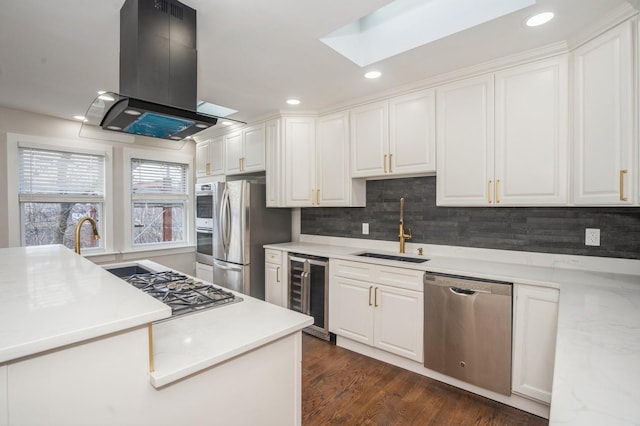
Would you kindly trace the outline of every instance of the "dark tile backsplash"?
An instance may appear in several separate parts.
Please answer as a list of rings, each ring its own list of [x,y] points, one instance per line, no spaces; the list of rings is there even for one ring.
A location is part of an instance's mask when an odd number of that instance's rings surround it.
[[[399,198],[405,196],[405,227],[412,228],[413,238],[408,242],[417,243],[565,254],[636,259],[640,259],[640,207],[616,208],[575,208],[501,207],[497,208],[465,207],[435,207],[436,177],[421,177],[372,181],[367,181],[367,206],[363,208],[307,208],[301,210],[301,233],[306,234],[394,241],[398,241]],[[599,228],[601,232],[601,245],[597,247],[584,246],[585,228]],[[361,225],[364,221],[370,224],[370,235],[361,235]]]

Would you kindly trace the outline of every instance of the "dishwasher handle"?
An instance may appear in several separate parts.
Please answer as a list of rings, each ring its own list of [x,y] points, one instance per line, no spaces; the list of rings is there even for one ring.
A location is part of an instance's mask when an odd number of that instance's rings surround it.
[[[478,293],[491,294],[491,291],[476,289],[470,289],[454,287],[449,287],[449,289],[452,293],[465,296],[470,296],[474,295]]]

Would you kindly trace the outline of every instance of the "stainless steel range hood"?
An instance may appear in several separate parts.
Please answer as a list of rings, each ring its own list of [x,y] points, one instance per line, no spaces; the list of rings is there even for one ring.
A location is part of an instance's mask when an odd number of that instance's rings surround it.
[[[173,140],[180,140],[216,125],[219,117],[197,113],[197,61],[196,38],[196,11],[176,0],[126,0],[120,11],[120,93],[106,93],[97,97],[87,111],[87,124],[97,126],[107,130]]]

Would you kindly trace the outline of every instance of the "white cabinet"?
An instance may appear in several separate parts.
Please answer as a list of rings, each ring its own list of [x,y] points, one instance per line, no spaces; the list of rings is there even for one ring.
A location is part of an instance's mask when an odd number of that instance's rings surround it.
[[[349,175],[349,156],[348,117],[343,112],[318,118],[308,117],[287,117],[283,118],[284,128],[284,145],[285,165],[284,169],[285,205],[289,207],[338,206],[365,206],[365,180],[352,180]]]
[[[202,263],[196,262],[196,278],[201,279],[210,283],[213,283],[213,266],[204,264]]]
[[[364,179],[352,179],[350,175],[350,165],[349,118],[347,113],[338,113],[320,117],[316,121],[316,144],[315,148],[316,170],[316,195],[315,206],[365,206],[366,188]]]
[[[315,183],[315,117],[286,117],[283,122],[284,126],[285,165],[284,170],[285,182],[285,204],[290,207],[303,207],[315,205],[317,193]]]
[[[635,169],[633,121],[633,77],[632,24],[628,21],[590,41],[573,52],[574,88],[574,203],[578,205],[622,205],[634,203]]]
[[[275,304],[282,307],[287,308],[287,267],[286,263],[287,255],[281,251],[270,249],[265,249],[265,301]]]
[[[423,361],[423,300],[422,285],[422,272],[363,263],[337,260],[332,263],[330,330],[336,334],[419,362]],[[383,285],[385,276],[394,278],[386,282],[392,282],[397,286]]]
[[[218,175],[224,174],[224,142],[223,137],[218,137],[202,142],[196,144],[196,176],[199,177]]]
[[[247,127],[239,131],[233,132],[224,136],[226,154],[225,159],[225,174],[230,175],[244,173],[260,172],[265,170],[265,124],[260,124],[253,126]]]
[[[551,288],[514,284],[514,324],[513,328],[514,342],[514,347],[512,371],[512,392],[549,404],[551,399],[557,325],[559,290]]]
[[[283,162],[281,159],[284,155],[284,149],[282,137],[282,120],[277,119],[267,122],[265,126],[266,160],[265,174],[266,184],[266,207],[285,207],[284,196],[284,173]]]
[[[365,105],[351,110],[350,115],[352,155],[352,177],[386,177],[430,173],[436,171],[435,150],[435,96],[433,88],[401,96],[385,101]]]
[[[507,69],[500,72],[456,82],[437,88],[437,205],[510,206],[539,205],[566,205],[568,201],[567,193],[568,173],[568,65],[566,57],[559,57]]]
[[[435,148],[436,144],[435,131],[435,91],[431,89],[392,98],[389,102],[389,172],[393,174],[411,174],[435,172],[436,168]]]

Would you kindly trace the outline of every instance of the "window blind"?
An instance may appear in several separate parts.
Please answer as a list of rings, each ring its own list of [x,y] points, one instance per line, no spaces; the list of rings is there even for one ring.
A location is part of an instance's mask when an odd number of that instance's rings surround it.
[[[188,165],[184,164],[147,160],[133,158],[131,165],[131,175],[132,193],[137,194],[188,194],[187,185],[187,177]]]
[[[105,155],[100,155],[49,150],[36,148],[20,147],[18,155],[19,195],[26,195],[46,194],[74,196],[85,195],[104,197],[105,189]]]

